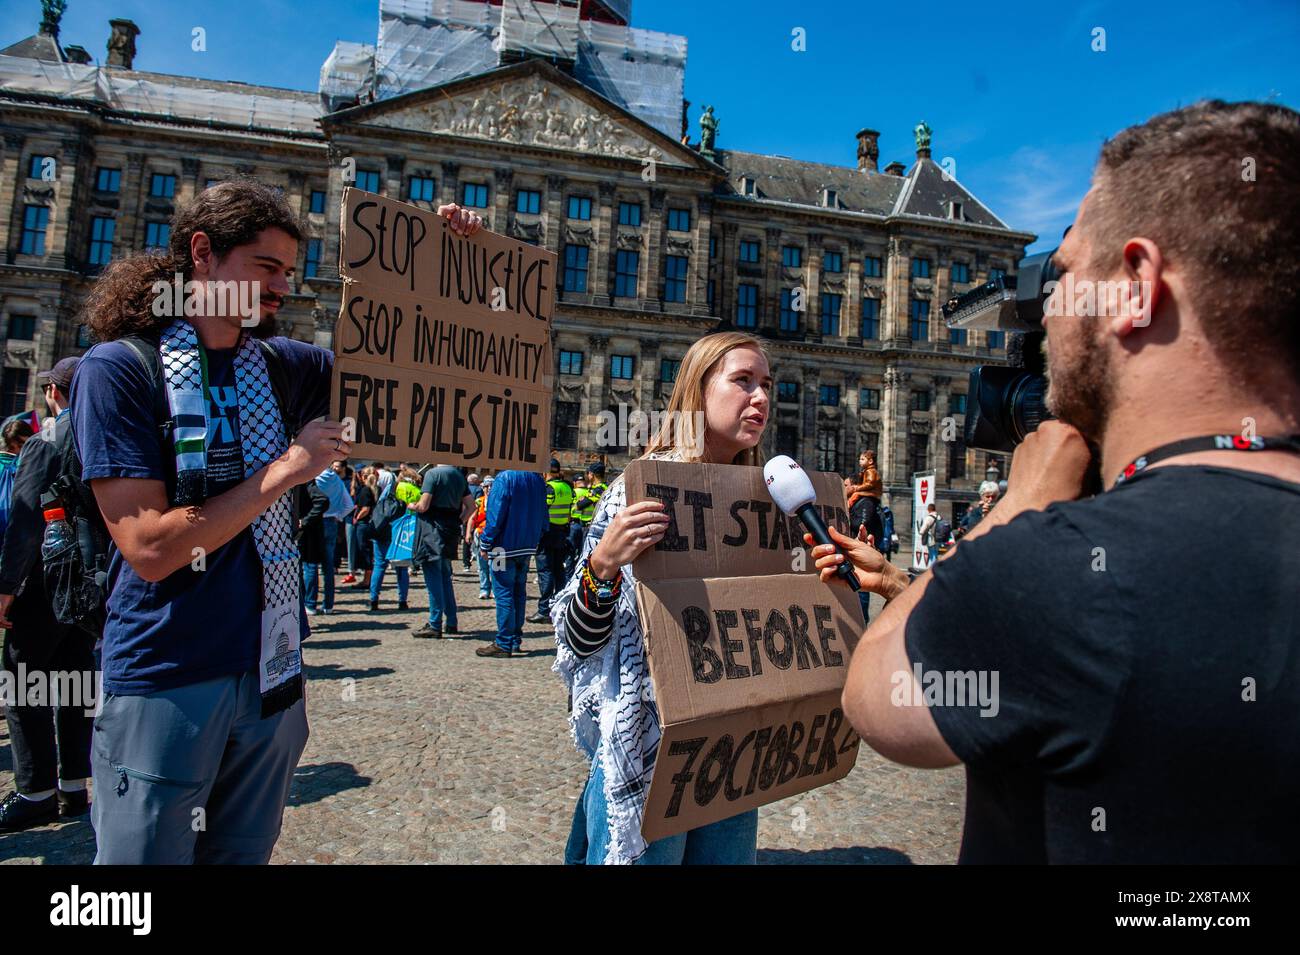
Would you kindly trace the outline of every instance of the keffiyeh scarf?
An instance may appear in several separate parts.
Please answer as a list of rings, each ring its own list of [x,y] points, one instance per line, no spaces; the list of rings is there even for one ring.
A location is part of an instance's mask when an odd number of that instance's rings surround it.
[[[300,610],[301,575],[298,551],[294,543],[290,492],[286,492],[254,521],[251,529],[263,572],[259,674],[263,718],[285,709],[302,697]],[[206,457],[207,434],[207,359],[192,325],[178,318],[163,332],[159,348],[172,420],[177,477],[175,503],[179,506],[201,505],[207,496]],[[246,478],[281,455],[289,445],[261,347],[246,331],[241,334],[234,361],[244,473]]]
[[[563,632],[568,605],[576,597],[581,575],[575,574],[553,604],[552,620],[556,622],[557,659],[552,669],[564,678],[572,693],[570,724],[576,745],[588,758],[601,760],[610,833],[606,864],[630,864],[647,851],[641,830],[644,808],[662,735],[645,654],[643,633],[635,596],[635,578],[630,564],[622,567],[623,580],[615,610],[615,625],[609,641],[599,652],[581,659],[571,651]],[[626,505],[625,481],[620,474],[601,498],[585,539],[581,559],[585,560],[613,519]],[[679,451],[664,451],[647,456],[655,460],[682,460]]]

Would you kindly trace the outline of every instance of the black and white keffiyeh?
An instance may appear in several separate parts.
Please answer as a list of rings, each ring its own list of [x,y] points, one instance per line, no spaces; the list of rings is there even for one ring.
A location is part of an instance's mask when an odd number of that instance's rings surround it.
[[[661,731],[645,651],[643,632],[635,597],[635,579],[631,564],[622,567],[623,580],[615,608],[615,622],[611,637],[602,649],[583,659],[574,654],[565,635],[568,606],[576,598],[581,575],[576,573],[553,603],[551,613],[556,629],[557,659],[552,669],[563,677],[572,692],[570,723],[576,746],[590,759],[601,759],[611,840],[604,864],[630,864],[645,854],[646,844],[641,832],[642,818],[661,737]],[[585,560],[616,516],[627,505],[624,477],[618,476],[600,499],[579,559]],[[653,460],[683,460],[679,451],[669,450],[646,456]]]
[[[300,606],[301,569],[294,539],[290,492],[286,492],[253,522],[251,529],[263,570],[259,674],[263,718],[286,708],[302,697]],[[206,497],[207,406],[205,357],[192,324],[178,318],[161,334],[160,353],[173,425],[177,472],[176,505],[200,505]],[[234,365],[244,472],[246,478],[283,454],[289,444],[261,348],[246,330],[241,335],[234,357]]]

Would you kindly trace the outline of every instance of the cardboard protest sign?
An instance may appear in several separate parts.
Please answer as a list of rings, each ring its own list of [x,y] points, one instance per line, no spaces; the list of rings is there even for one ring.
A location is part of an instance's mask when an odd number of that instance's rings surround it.
[[[549,457],[553,368],[550,333],[557,256],[550,252],[485,230],[468,239],[454,234],[445,218],[423,209],[348,187],[343,196],[340,271],[344,284],[340,313],[335,329],[331,413],[337,420],[355,422],[353,453],[357,457],[542,471]]]
[[[847,588],[823,585],[802,550],[802,525],[782,513],[769,498],[760,468],[641,460],[632,463],[624,474],[628,503],[654,498],[665,502],[672,524],[662,540],[635,561],[636,591],[662,736],[641,830],[647,841],[682,832],[842,778],[854,766],[858,742],[838,703],[852,650],[865,627],[856,595]],[[849,523],[842,482],[833,474],[810,474],[827,524],[847,532]]]

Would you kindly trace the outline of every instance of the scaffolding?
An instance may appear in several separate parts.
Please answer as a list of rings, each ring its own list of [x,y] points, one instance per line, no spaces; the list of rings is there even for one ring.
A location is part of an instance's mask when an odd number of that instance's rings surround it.
[[[315,98],[310,93],[108,68],[0,55],[0,95],[52,96],[95,103],[119,112],[155,116],[244,129],[316,135],[320,110]]]
[[[481,0],[381,0],[379,32],[376,46],[340,41],[321,68],[320,93],[323,107],[329,111],[423,89],[529,57],[546,57],[585,85],[676,140],[680,132],[686,53],[685,37],[583,18],[577,2],[546,3],[539,0],[502,0],[498,6]],[[603,3],[603,7],[626,20],[630,15],[630,0]]]

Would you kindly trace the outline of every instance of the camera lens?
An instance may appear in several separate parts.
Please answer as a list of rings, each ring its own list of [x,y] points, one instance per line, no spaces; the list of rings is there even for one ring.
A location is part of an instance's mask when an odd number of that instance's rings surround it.
[[[1040,375],[1026,374],[1017,380],[1009,396],[1008,407],[1008,417],[1017,444],[1044,421],[1054,417],[1047,409],[1045,397],[1047,385],[1046,377]]]

